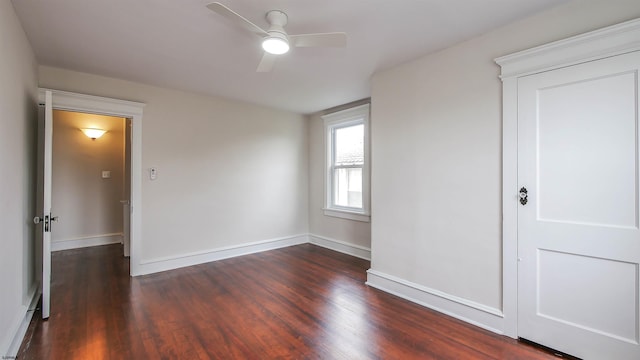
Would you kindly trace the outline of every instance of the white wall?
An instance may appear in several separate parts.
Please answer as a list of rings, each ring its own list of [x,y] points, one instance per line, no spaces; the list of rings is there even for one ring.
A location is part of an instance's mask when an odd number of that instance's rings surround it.
[[[308,232],[308,132],[306,119],[300,115],[235,101],[154,87],[127,81],[41,66],[39,70],[40,87],[44,87],[146,103],[142,127],[142,219],[141,262],[146,263],[168,261],[250,243],[304,234]],[[158,171],[158,180],[150,181],[147,170],[155,166]]]
[[[32,222],[35,205],[35,134],[37,115],[37,66],[34,54],[9,1],[0,1],[0,148],[0,356],[13,355],[9,353],[11,344],[23,321],[32,296],[35,291],[36,281],[34,261],[34,226]]]
[[[499,331],[502,305],[501,270],[501,83],[498,77],[499,69],[493,58],[627,20],[640,16],[640,2],[636,0],[583,0],[570,3],[522,20],[439,52],[374,75],[372,82],[372,245],[372,269],[384,278],[395,281],[395,292]],[[458,309],[453,303],[462,303],[468,307],[497,315],[494,323],[487,324],[481,316]],[[370,275],[370,280],[378,281],[379,277]],[[439,302],[443,297],[454,302]]]
[[[325,215],[323,209],[325,205],[325,171],[326,165],[325,160],[324,125],[322,115],[367,103],[367,100],[338,107],[322,112],[308,116],[309,126],[309,230],[312,242],[361,257],[370,258],[371,241],[370,222],[363,222],[328,216]]]
[[[53,149],[52,194],[53,213],[59,220],[53,224],[52,241],[52,250],[60,250],[122,241],[123,228],[123,208],[120,200],[124,200],[124,132],[125,120],[122,118],[55,110],[53,118]],[[78,129],[82,128],[99,128],[108,130],[103,136],[93,141]],[[111,178],[102,178],[102,170],[111,172]]]

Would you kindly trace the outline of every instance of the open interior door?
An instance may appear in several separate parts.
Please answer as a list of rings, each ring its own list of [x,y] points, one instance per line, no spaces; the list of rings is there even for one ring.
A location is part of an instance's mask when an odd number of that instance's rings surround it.
[[[37,175],[38,193],[37,206],[39,215],[34,218],[34,222],[40,225],[37,231],[37,236],[36,241],[40,240],[41,246],[42,263],[41,269],[42,271],[41,287],[42,293],[42,315],[43,319],[48,319],[50,314],[50,291],[51,269],[51,223],[57,219],[51,215],[52,154],[53,126],[52,91],[45,91],[44,116],[39,117],[38,142],[38,170]]]

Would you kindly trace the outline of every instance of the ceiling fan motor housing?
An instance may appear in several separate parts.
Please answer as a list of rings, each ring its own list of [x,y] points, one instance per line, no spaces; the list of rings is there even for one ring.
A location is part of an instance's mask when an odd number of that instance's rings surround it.
[[[272,10],[268,12],[265,17],[267,21],[270,25],[269,31],[276,30],[280,30],[278,31],[284,32],[284,27],[287,25],[288,19],[287,15],[283,11],[277,10]]]

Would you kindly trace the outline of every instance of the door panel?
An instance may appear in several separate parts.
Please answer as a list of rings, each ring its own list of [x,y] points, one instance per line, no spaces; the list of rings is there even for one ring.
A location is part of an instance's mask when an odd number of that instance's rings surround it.
[[[571,326],[632,342],[636,342],[636,321],[638,317],[636,300],[637,288],[637,265],[625,262],[546,250],[539,250],[537,256],[539,271],[538,287],[539,297],[538,311],[539,316]]]
[[[43,151],[42,155],[43,161],[43,187],[42,202],[43,206],[42,211],[44,222],[42,228],[42,315],[43,319],[48,319],[50,314],[50,292],[51,270],[51,223],[53,219],[51,215],[52,168],[53,115],[52,100],[52,91],[45,91],[45,105]]]
[[[637,227],[636,194],[636,126],[635,95],[636,80],[635,71],[588,79],[578,82],[537,89],[537,105],[539,113],[536,130],[538,134],[538,158],[539,220],[630,227]]]
[[[518,209],[518,332],[519,336],[580,357],[593,358],[639,359],[640,293],[638,266],[640,255],[638,160],[638,114],[640,53],[631,53],[520,78],[518,82],[518,181],[528,192],[528,202]]]

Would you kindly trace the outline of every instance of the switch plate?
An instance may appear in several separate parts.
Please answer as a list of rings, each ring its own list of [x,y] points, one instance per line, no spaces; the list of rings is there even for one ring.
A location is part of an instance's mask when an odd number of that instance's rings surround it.
[[[111,171],[105,170],[103,170],[102,173],[102,178],[104,179],[111,178]]]
[[[149,170],[150,181],[151,180],[155,180],[157,177],[157,168],[153,167],[152,166]]]

